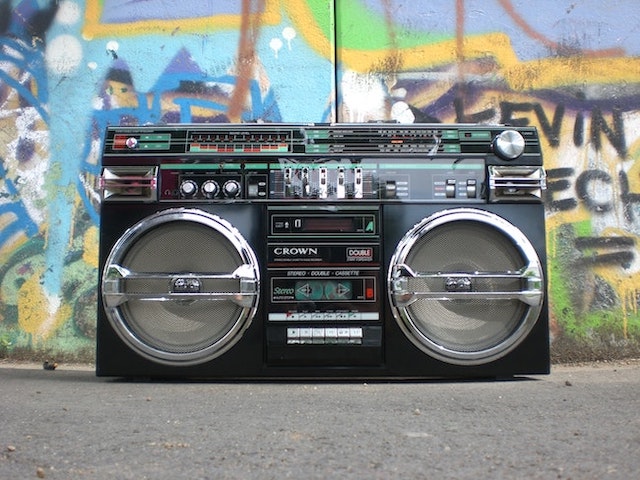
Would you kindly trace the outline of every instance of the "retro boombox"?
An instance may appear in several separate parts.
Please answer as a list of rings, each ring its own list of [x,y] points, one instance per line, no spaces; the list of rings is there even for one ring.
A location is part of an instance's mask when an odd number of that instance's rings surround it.
[[[107,128],[99,181],[102,198],[96,370],[99,376],[166,378],[251,379],[302,378],[492,378],[549,373],[549,348],[543,191],[547,185],[536,128],[458,124],[206,124]]]

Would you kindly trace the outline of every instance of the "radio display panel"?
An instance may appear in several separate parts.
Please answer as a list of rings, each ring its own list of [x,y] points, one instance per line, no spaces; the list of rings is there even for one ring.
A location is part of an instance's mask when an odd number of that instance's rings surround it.
[[[302,235],[325,234],[362,234],[373,235],[377,234],[377,224],[375,215],[344,215],[338,214],[328,215],[316,214],[284,215],[273,214],[271,218],[271,235]]]
[[[322,217],[312,216],[303,219],[300,231],[304,233],[354,233],[358,231],[357,229],[361,227],[361,222],[355,222],[353,217],[340,217],[336,218],[332,217]]]

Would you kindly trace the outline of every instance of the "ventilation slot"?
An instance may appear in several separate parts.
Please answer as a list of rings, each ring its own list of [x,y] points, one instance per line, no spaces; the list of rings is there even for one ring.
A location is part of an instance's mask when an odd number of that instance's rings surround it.
[[[114,166],[103,168],[99,181],[99,185],[102,195],[103,201],[131,201],[152,202],[157,201],[157,167]]]
[[[542,191],[546,189],[546,175],[543,167],[503,166],[489,166],[489,188],[490,192],[489,201],[494,203],[503,202],[542,202]]]

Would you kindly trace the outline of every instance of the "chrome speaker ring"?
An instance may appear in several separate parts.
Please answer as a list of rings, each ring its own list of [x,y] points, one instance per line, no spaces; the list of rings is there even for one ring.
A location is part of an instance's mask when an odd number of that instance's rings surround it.
[[[520,229],[498,215],[478,208],[463,207],[442,210],[420,221],[404,234],[392,256],[388,270],[387,291],[393,316],[402,331],[414,345],[427,354],[444,362],[459,365],[481,365],[500,359],[516,348],[528,335],[536,323],[543,307],[545,294],[543,266],[533,245]],[[435,235],[441,235],[444,240],[437,240],[448,249],[447,240],[462,246],[451,246],[451,253],[435,254],[434,262],[439,264],[427,269],[424,264],[417,268],[412,263],[424,263],[425,259],[416,260],[418,254],[432,251],[427,246]],[[475,250],[473,239],[449,238],[453,226],[471,233],[482,245]],[[474,256],[487,245],[490,253],[476,262]],[[505,259],[494,260],[491,248],[504,253]],[[482,268],[482,264],[501,265],[496,268]],[[415,285],[423,285],[423,290],[414,290]],[[506,312],[505,322],[499,317]],[[441,259],[452,254],[450,259]]]
[[[173,208],[158,212],[143,219],[131,227],[115,242],[105,262],[100,283],[101,297],[107,319],[121,340],[142,356],[157,363],[176,366],[198,365],[220,356],[238,342],[253,320],[259,303],[260,277],[258,260],[252,248],[236,228],[223,218],[195,208]],[[182,234],[188,237],[188,230],[199,236],[196,241],[182,240]],[[164,254],[156,253],[167,245],[166,237],[173,244]],[[202,253],[208,248],[214,253]],[[147,270],[147,264],[153,265]]]

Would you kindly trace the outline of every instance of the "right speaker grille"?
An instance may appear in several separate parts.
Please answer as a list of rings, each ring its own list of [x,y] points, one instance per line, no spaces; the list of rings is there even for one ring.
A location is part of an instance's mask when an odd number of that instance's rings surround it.
[[[502,218],[489,212],[468,208],[460,208],[440,212],[420,222],[403,237],[394,254],[389,271],[389,292],[394,315],[403,330],[416,345],[431,355],[448,362],[459,364],[477,364],[489,362],[507,354],[525,338],[537,320],[544,300],[543,271],[536,250],[520,230]]]

